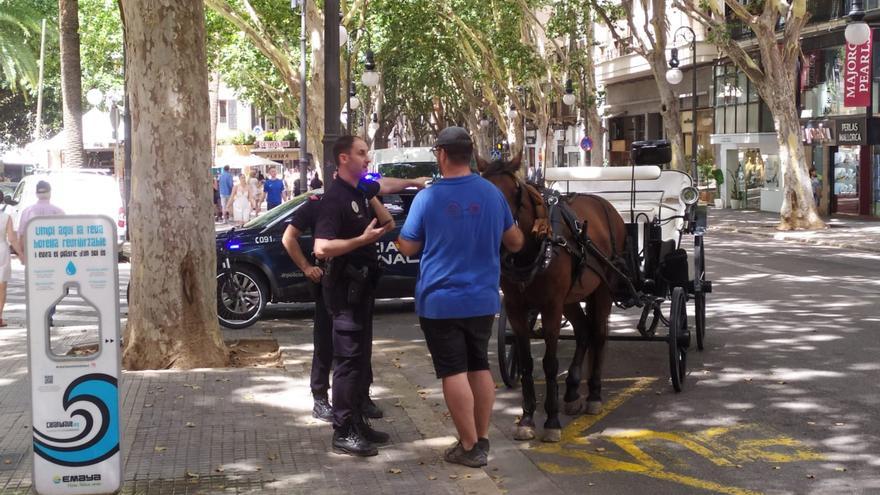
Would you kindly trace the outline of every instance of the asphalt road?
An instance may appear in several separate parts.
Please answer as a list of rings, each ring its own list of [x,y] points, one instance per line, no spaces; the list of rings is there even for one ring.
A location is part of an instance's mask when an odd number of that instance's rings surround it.
[[[683,393],[674,393],[668,375],[668,354],[665,344],[611,342],[606,359],[603,412],[597,416],[564,417],[563,442],[556,444],[512,441],[513,424],[521,410],[519,390],[500,386],[493,420],[491,465],[486,469],[498,488],[513,493],[650,493],[655,494],[724,493],[880,493],[880,424],[877,413],[880,402],[880,255],[730,234],[714,234],[706,239],[709,277],[715,286],[709,297],[706,351],[689,351],[689,371]],[[394,363],[425,398],[443,408],[438,381],[433,377],[411,302],[381,302],[375,321],[376,347],[396,356]],[[631,332],[638,314],[613,310],[612,332]],[[309,312],[300,307],[270,308],[268,318],[309,318]],[[543,342],[533,341],[536,379],[543,383]],[[571,341],[561,345],[560,370],[566,369],[574,347]],[[377,383],[374,394],[383,397],[382,383]],[[535,423],[543,425],[541,403]],[[539,402],[543,396],[543,384],[538,384]]]

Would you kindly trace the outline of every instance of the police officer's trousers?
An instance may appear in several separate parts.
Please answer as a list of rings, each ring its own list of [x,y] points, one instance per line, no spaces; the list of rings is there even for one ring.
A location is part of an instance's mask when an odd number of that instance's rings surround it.
[[[355,304],[344,303],[334,307],[331,313],[333,332],[333,379],[332,394],[333,422],[334,428],[338,428],[352,421],[360,422],[361,405],[368,396],[372,376],[370,363],[371,359],[373,329],[372,325],[374,302],[372,287],[368,287],[363,295],[362,299]]]
[[[328,392],[330,387],[329,376],[333,360],[333,342],[331,318],[326,307],[320,285],[316,291],[313,337],[314,348],[310,384],[313,398],[328,398]]]

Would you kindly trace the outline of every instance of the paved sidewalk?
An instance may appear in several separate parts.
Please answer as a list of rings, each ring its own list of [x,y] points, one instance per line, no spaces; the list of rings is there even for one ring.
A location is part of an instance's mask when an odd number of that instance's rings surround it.
[[[880,252],[880,220],[876,221],[842,216],[835,216],[830,219],[825,219],[828,228],[816,231],[780,231],[776,229],[779,221],[779,214],[752,210],[713,209],[709,208],[709,230],[734,233],[742,233],[789,241],[874,252]]]
[[[399,362],[408,349],[397,341],[377,342],[374,347],[375,399],[386,415],[373,425],[391,434],[393,443],[380,449],[379,457],[357,459],[330,453],[331,427],[310,417],[312,404],[308,383],[312,344],[308,319],[265,321],[245,331],[224,331],[225,339],[276,338],[280,346],[285,369],[216,369],[185,371],[124,372],[120,385],[123,421],[124,494],[207,493],[292,493],[327,494],[360,493],[484,494],[500,493],[486,471],[448,465],[442,461],[442,450],[453,442],[454,429],[439,403],[425,400],[425,392],[401,373]],[[0,494],[31,493],[31,449],[26,330],[20,326],[24,318],[23,273],[18,265],[10,285],[10,299],[5,316],[11,327],[0,329],[0,432]],[[58,320],[73,327],[65,334],[70,340],[82,338],[76,330],[77,308],[66,313],[59,307]]]

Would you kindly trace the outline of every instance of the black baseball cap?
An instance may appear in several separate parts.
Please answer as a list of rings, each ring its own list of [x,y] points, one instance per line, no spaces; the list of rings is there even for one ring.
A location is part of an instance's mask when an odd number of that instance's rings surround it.
[[[433,147],[434,149],[446,146],[473,146],[473,142],[468,132],[463,127],[452,126],[444,129],[439,133]]]
[[[37,183],[36,188],[36,193],[38,194],[51,192],[51,184],[46,181],[42,181],[42,180]]]

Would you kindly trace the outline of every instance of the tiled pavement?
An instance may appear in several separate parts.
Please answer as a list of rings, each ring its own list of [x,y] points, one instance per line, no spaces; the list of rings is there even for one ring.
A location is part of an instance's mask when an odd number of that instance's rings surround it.
[[[311,336],[304,319],[295,324],[287,321],[265,322],[247,331],[227,332],[227,338],[276,338],[281,346],[286,369],[231,369],[187,371],[125,372],[121,380],[125,493],[139,494],[192,493],[388,493],[453,494],[498,492],[485,471],[451,467],[441,461],[442,449],[453,441],[451,425],[437,402],[430,403],[415,393],[418,387],[396,368],[402,353],[393,342],[377,343],[374,360],[377,384],[374,394],[387,416],[375,425],[392,435],[392,444],[380,449],[380,456],[368,459],[354,459],[330,453],[330,425],[312,420],[307,368],[310,364]],[[9,298],[4,317],[11,325],[0,330],[0,431],[5,432],[0,440],[0,494],[31,493],[31,466],[29,401],[23,295],[23,270],[17,265],[9,290]],[[74,324],[85,315],[80,307],[61,307],[56,319],[60,325]],[[81,327],[68,330],[70,338],[81,339]],[[128,270],[121,270],[124,285]]]

